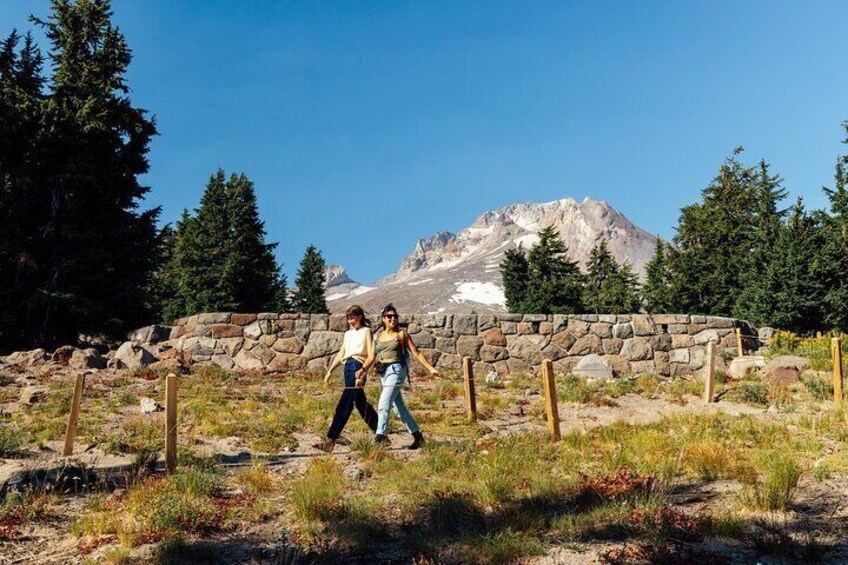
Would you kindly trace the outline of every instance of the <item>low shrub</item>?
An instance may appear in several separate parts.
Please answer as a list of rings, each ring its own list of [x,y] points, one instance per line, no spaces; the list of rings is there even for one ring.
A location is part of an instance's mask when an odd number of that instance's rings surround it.
[[[766,511],[783,511],[788,509],[794,498],[799,480],[802,474],[802,469],[800,465],[792,455],[776,452],[763,459],[764,473],[742,494],[742,502],[751,509]]]
[[[307,522],[327,520],[340,515],[344,507],[343,496],[344,477],[341,469],[333,460],[324,458],[312,461],[304,476],[292,485],[290,497],[292,508],[296,517]]]

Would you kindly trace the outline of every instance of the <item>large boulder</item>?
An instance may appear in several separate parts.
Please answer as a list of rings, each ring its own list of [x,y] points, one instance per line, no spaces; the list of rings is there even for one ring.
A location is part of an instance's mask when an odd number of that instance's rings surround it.
[[[29,366],[41,365],[46,363],[50,357],[44,349],[39,348],[33,350],[16,352],[12,353],[5,358],[6,364],[12,365],[12,364],[24,367]]]
[[[48,391],[47,387],[41,386],[27,386],[22,390],[19,401],[22,405],[32,405],[47,400]]]
[[[156,356],[148,349],[142,345],[130,341],[126,341],[116,351],[114,356],[110,361],[110,366],[117,368],[135,369],[149,365],[157,361]]]
[[[609,364],[600,356],[596,354],[592,354],[582,357],[572,370],[572,374],[590,379],[609,379],[613,378],[613,371]]]
[[[128,336],[128,340],[143,344],[155,344],[166,341],[170,338],[171,328],[157,325],[150,325],[131,331]]]
[[[731,377],[739,379],[745,377],[748,373],[755,372],[765,367],[765,361],[764,356],[750,355],[734,358],[730,363],[728,369],[728,373]]]
[[[106,368],[107,361],[95,348],[88,348],[86,349],[75,349],[72,354],[69,362],[69,366],[75,369],[79,369],[83,370],[88,369],[102,369]]]
[[[810,363],[808,359],[802,356],[782,355],[776,355],[771,358],[765,367],[765,373],[776,367],[794,367],[798,369],[802,372],[810,368]]]
[[[784,355],[773,356],[764,369],[764,379],[770,381],[786,385],[792,384],[798,381],[801,374],[810,367],[808,359],[804,357]]]

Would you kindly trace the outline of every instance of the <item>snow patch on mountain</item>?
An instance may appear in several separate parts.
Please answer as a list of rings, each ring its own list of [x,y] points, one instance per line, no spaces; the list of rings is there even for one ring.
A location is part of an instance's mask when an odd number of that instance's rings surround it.
[[[504,307],[506,302],[504,292],[502,288],[494,283],[486,282],[482,283],[478,282],[464,282],[456,284],[457,293],[453,294],[450,300],[457,303],[470,302],[474,302],[479,304],[494,305]]]

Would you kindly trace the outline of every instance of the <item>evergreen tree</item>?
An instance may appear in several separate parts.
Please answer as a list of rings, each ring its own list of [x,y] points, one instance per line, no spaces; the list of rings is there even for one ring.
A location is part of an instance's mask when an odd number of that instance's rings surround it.
[[[770,175],[767,161],[761,160],[756,176],[755,183],[755,210],[750,252],[745,256],[744,269],[740,275],[740,289],[734,311],[734,316],[751,321],[757,325],[767,324],[774,311],[773,294],[775,289],[770,286],[774,281],[763,275],[774,261],[778,260],[784,251],[781,247],[780,239],[786,210],[779,210],[779,205],[786,195],[786,190],[781,187],[781,178],[777,175]]]
[[[23,47],[19,48],[21,36],[13,30],[8,37],[0,43],[0,150],[0,258],[0,349],[31,345],[36,339],[24,324],[27,313],[24,304],[31,296],[39,277],[37,261],[49,252],[39,236],[40,221],[50,205],[46,188],[39,180],[41,170],[39,140],[43,137],[40,131],[44,97],[42,90],[42,58],[30,35],[25,36]]]
[[[181,317],[195,313],[194,304],[189,304],[193,299],[195,289],[192,283],[192,276],[194,267],[189,260],[197,254],[189,252],[195,247],[195,240],[196,220],[189,214],[188,210],[184,210],[181,217],[178,221],[168,242],[168,255],[163,267],[156,275],[156,285],[159,295],[163,297],[161,313],[161,318],[167,325]]]
[[[266,310],[270,307],[279,309],[280,287],[279,268],[273,253],[278,243],[265,243],[266,235],[263,222],[259,219],[258,207],[253,184],[245,174],[232,175],[228,184],[228,201],[230,228],[230,235],[227,244],[227,259],[224,266],[225,275],[233,289],[235,303],[239,309],[249,312]]]
[[[233,174],[227,179],[225,172],[221,169],[211,176],[194,217],[186,211],[176,226],[170,244],[170,255],[158,278],[162,294],[168,296],[163,302],[163,317],[166,322],[182,316],[208,311],[288,311],[288,306],[285,276],[281,274],[273,253],[276,243],[265,243],[264,222],[260,221],[254,186],[247,176]]]
[[[155,224],[160,210],[139,211],[139,201],[149,191],[137,179],[148,170],[148,146],[157,129],[144,110],[132,106],[124,76],[132,57],[120,32],[112,25],[110,2],[53,0],[49,19],[34,21],[43,27],[50,46],[51,77],[48,83],[42,75],[42,57],[30,36],[25,38],[22,50],[14,57],[17,35],[12,33],[0,48],[0,110],[4,142],[0,142],[1,221],[12,218],[0,244],[0,308],[4,313],[0,322],[0,339],[6,347],[74,342],[78,334],[107,332],[117,337],[149,320],[147,284],[159,261],[161,240]]]
[[[848,154],[838,156],[835,168],[835,187],[824,189],[830,204],[830,214],[820,214],[824,240],[818,254],[822,265],[821,273],[825,290],[822,307],[822,317],[825,328],[839,328],[845,330],[848,326],[848,280],[844,277],[848,269]],[[848,120],[843,125],[845,136],[843,143],[848,145]]]
[[[583,303],[586,311],[602,314],[616,313],[635,312],[639,310],[638,289],[638,280],[627,262],[621,267],[609,251],[605,240],[601,240],[592,250],[587,265],[586,283],[584,288]]]
[[[325,262],[319,250],[313,245],[309,245],[305,252],[300,264],[296,282],[296,290],[292,299],[293,307],[297,312],[306,313],[329,313],[325,297],[325,285],[324,280]]]
[[[191,290],[185,298],[190,313],[238,310],[235,295],[235,286],[231,278],[227,276],[227,263],[230,258],[229,245],[232,233],[227,185],[225,172],[220,168],[210,178],[202,197],[193,222],[186,226],[192,232],[191,246],[186,248],[187,256],[187,275]]]
[[[522,305],[526,297],[529,272],[529,266],[525,251],[520,243],[517,248],[507,250],[501,263],[500,268],[506,301],[506,306],[508,311],[514,313],[521,312]]]
[[[531,249],[528,255],[528,281],[526,293],[521,310],[526,313],[577,313],[582,311],[583,276],[576,263],[568,259],[568,249],[553,228],[549,226],[539,232],[539,240]]]
[[[760,276],[763,282],[760,286],[767,292],[768,301],[759,305],[756,313],[760,318],[757,323],[804,333],[823,329],[821,304],[824,292],[817,254],[822,244],[822,233],[814,218],[807,214],[799,197],[785,226],[781,226],[778,235],[776,245],[780,252],[773,255],[772,260],[766,264]]]
[[[755,221],[756,190],[754,169],[743,165],[737,158],[743,149],[738,148],[726,161],[711,184],[702,191],[703,202],[683,207],[674,240],[677,250],[668,255],[671,274],[671,303],[682,312],[721,315],[732,315],[753,237],[753,228]]]
[[[673,310],[670,283],[671,274],[667,259],[668,244],[657,236],[654,254],[646,266],[646,279],[641,291],[644,308],[649,313],[669,313]]]

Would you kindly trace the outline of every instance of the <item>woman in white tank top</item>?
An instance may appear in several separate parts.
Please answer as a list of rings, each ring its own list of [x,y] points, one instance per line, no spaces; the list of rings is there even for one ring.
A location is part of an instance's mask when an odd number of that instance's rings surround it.
[[[378,417],[377,412],[367,399],[363,387],[365,379],[357,379],[356,375],[367,356],[373,340],[370,327],[370,321],[365,317],[363,309],[356,304],[347,309],[346,316],[350,329],[345,332],[342,348],[334,358],[325,375],[325,383],[329,383],[333,371],[339,364],[344,363],[344,377],[345,387],[339,400],[326,439],[315,447],[326,452],[332,451],[352,412],[355,407],[371,430],[376,432]]]

